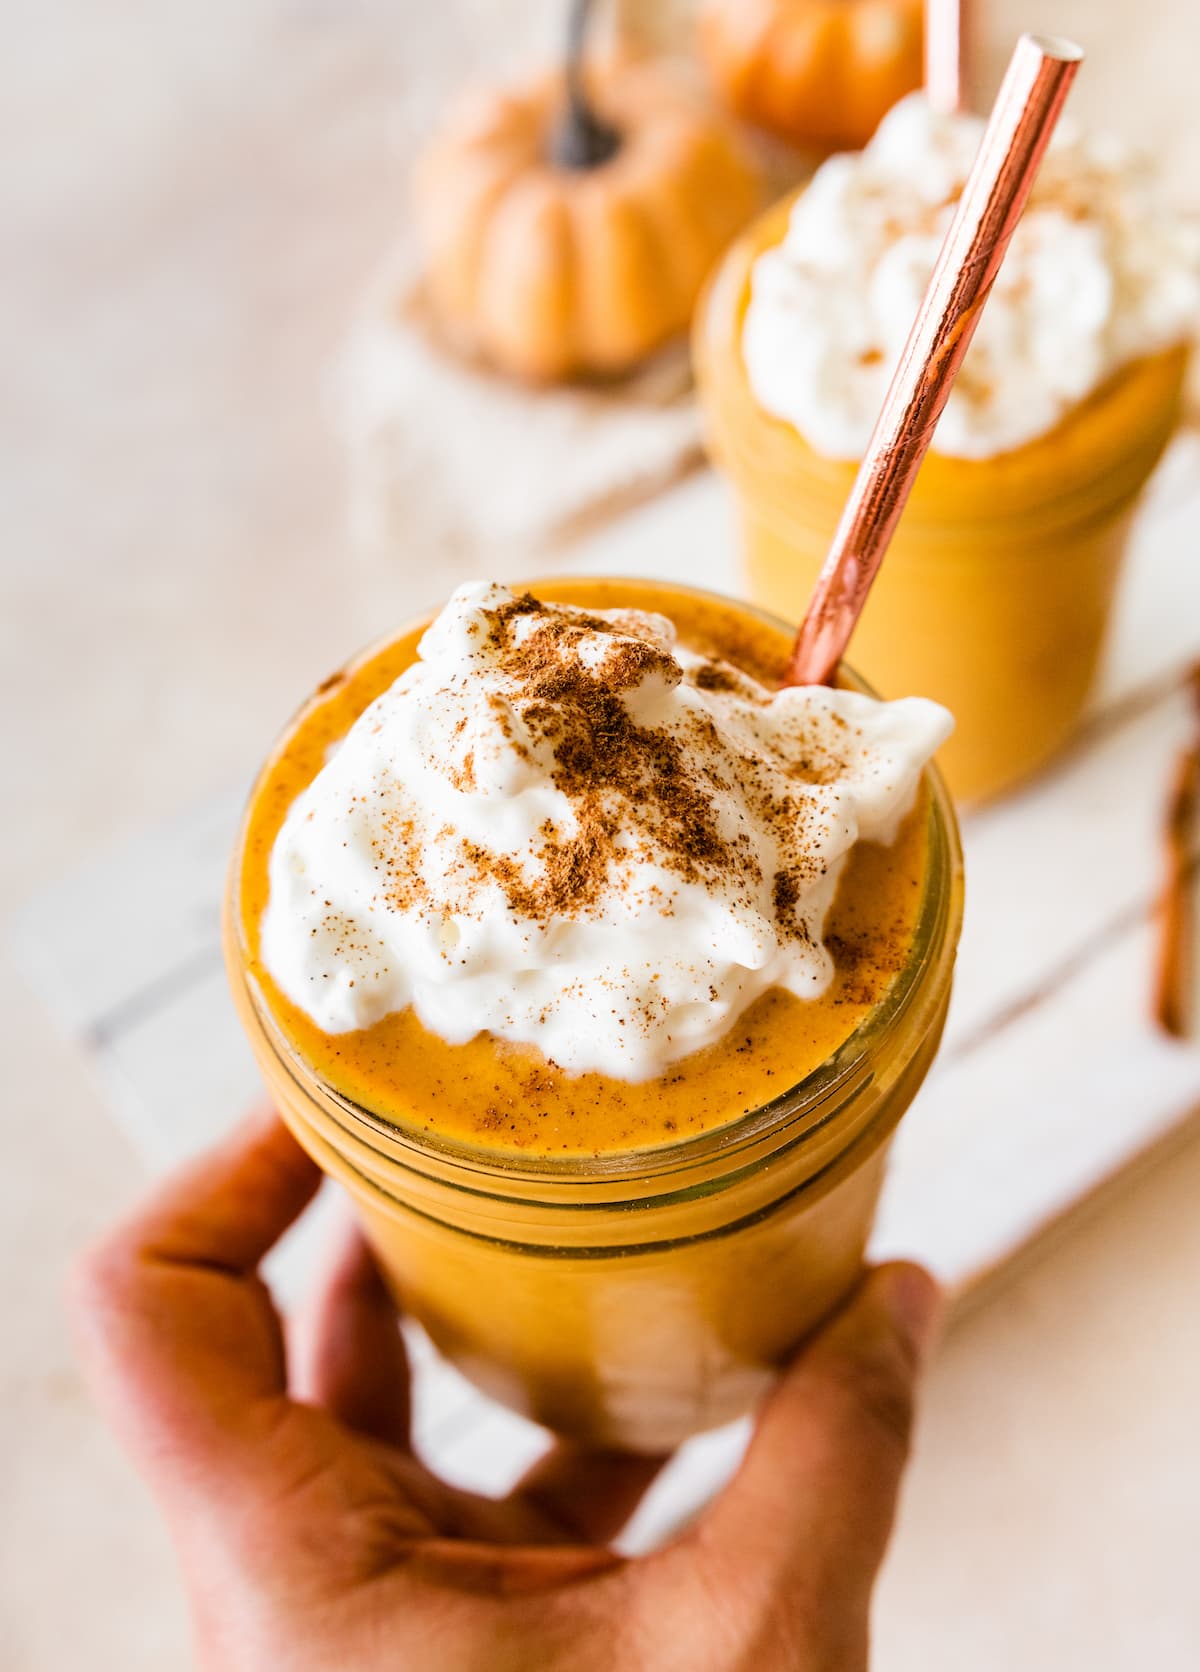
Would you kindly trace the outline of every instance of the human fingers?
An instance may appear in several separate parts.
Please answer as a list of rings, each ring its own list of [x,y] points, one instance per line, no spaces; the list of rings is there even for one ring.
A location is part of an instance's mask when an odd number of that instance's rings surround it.
[[[258,1263],[310,1200],[319,1183],[319,1172],[274,1114],[252,1117],[220,1145],[158,1187],[145,1204],[80,1259],[71,1287],[72,1313],[83,1356],[99,1398],[129,1446],[157,1477],[210,1478],[231,1433],[238,1431],[257,1402],[285,1393],[286,1371],[280,1323],[267,1290],[255,1274]]]
[[[543,1537],[589,1544],[606,1544],[622,1529],[666,1461],[666,1457],[648,1457],[586,1447],[560,1440],[525,1474],[503,1506],[521,1537],[531,1537],[539,1524],[544,1528]]]
[[[757,1568],[798,1596],[823,1597],[826,1613],[835,1614],[834,1598],[865,1602],[886,1548],[911,1439],[916,1383],[936,1326],[941,1301],[935,1281],[918,1266],[898,1262],[869,1272],[847,1306],[802,1349],[763,1409],[740,1471],[701,1519],[700,1532],[708,1546],[744,1572]]]
[[[410,1371],[396,1308],[366,1240],[350,1221],[343,1226],[325,1278],[299,1321],[291,1340],[292,1387],[296,1396],[322,1406],[352,1429],[406,1450],[410,1442]]]

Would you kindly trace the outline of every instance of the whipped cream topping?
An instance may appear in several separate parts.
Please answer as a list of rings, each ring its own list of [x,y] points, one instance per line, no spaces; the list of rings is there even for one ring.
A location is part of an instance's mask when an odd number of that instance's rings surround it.
[[[1060,125],[1013,239],[936,432],[933,450],[962,458],[983,458],[1016,448],[1049,431],[1116,370],[1139,357],[1175,345],[1194,330],[1200,305],[1200,226],[1183,221],[1163,204],[1149,163]],[[863,454],[984,131],[984,122],[967,114],[939,114],[917,93],[895,105],[863,152],[829,158],[795,202],[785,240],[756,260],[742,340],[747,375],[757,400],[770,413],[791,423],[817,452],[851,460]]]
[[[808,687],[770,692],[740,670],[682,648],[669,621],[653,614],[553,607],[485,582],[460,588],[420,641],[419,660],[366,709],[289,812],[271,853],[269,902],[262,923],[262,959],[279,988],[326,1033],[342,1034],[411,1005],[423,1025],[453,1044],[482,1032],[534,1046],[564,1069],[641,1080],[718,1039],[753,999],[775,985],[815,999],[833,976],[821,931],[846,854],[858,839],[890,840],[913,800],[921,769],[952,728],[947,711],[921,698],[882,703],[853,692]]]

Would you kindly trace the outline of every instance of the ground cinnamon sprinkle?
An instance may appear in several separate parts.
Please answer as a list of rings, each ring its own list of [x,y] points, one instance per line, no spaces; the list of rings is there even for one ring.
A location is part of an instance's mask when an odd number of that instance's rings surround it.
[[[773,884],[773,901],[776,915],[780,923],[787,923],[792,914],[800,893],[798,881],[790,872],[780,870],[775,873]]]
[[[537,877],[531,883],[517,862],[472,844],[467,851],[472,862],[501,885],[512,910],[537,919],[581,913],[595,905],[615,862],[639,850],[630,844],[630,806],[638,809],[634,834],[653,841],[661,861],[688,879],[702,880],[717,868],[739,862],[733,845],[718,831],[709,799],[698,786],[677,738],[635,724],[621,696],[653,675],[676,685],[682,676],[674,656],[650,639],[636,636],[637,622],[549,611],[526,593],[494,612],[489,633],[500,666],[521,688],[513,705],[529,735],[550,745],[554,761],[553,782],[571,804],[577,827],[570,835],[544,830]],[[577,654],[581,641],[598,633],[612,639],[611,648],[596,666],[586,666]],[[534,631],[518,636],[512,624],[522,616],[545,612]]]
[[[751,681],[735,667],[719,660],[702,663],[693,676],[697,688],[706,691],[734,694],[751,699],[755,690]]]
[[[476,787],[476,780],[474,766],[474,750],[469,750],[464,756],[459,767],[450,769],[448,775],[453,785],[462,792],[469,792]]]
[[[812,862],[816,813],[802,794],[775,796],[750,760],[738,760],[736,787],[720,777],[721,748],[716,727],[702,708],[690,716],[690,736],[640,725],[627,705],[627,694],[655,678],[676,687],[685,676],[678,661],[645,621],[634,615],[609,618],[546,606],[526,592],[488,613],[489,655],[513,691],[488,699],[507,744],[527,758],[532,747],[552,758],[551,780],[570,805],[572,820],[564,829],[548,818],[540,829],[538,850],[527,860],[463,839],[459,869],[467,890],[481,876],[498,884],[512,913],[540,923],[599,911],[609,886],[620,886],[620,870],[645,857],[690,882],[743,885],[748,906],[764,882],[761,860],[747,831],[723,831],[713,798],[735,787],[759,823],[770,826],[781,867],[773,873],[773,899],[781,932],[808,936],[797,906],[803,892],[819,875]],[[755,704],[769,701],[752,675],[713,655],[688,675],[697,690],[723,692]],[[839,775],[844,763],[817,749],[811,759],[800,749],[790,772],[803,784],[824,783]],[[418,875],[399,854],[399,863],[389,880],[388,897],[395,904],[400,891],[414,904]],[[449,770],[450,781],[462,791],[475,788],[477,765],[473,749]],[[662,911],[661,889],[650,888],[654,908]]]

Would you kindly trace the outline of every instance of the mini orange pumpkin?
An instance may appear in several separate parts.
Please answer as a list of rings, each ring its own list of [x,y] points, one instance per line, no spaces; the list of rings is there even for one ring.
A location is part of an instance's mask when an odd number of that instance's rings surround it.
[[[893,103],[922,84],[923,0],[707,0],[699,19],[700,50],[715,84],[733,112],[795,143],[826,148],[863,145]]]
[[[509,373],[537,381],[625,371],[686,329],[703,280],[718,255],[758,208],[760,189],[757,171],[728,123],[659,67],[647,62],[613,62],[581,72],[580,47],[586,3],[573,12],[573,44],[566,74],[547,74],[514,89],[483,94],[461,109],[431,145],[416,171],[414,204],[431,302],[452,340]]]

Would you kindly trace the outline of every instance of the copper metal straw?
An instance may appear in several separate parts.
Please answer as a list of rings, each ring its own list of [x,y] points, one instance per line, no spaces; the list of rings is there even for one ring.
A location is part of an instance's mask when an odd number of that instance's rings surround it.
[[[924,0],[924,88],[927,99],[935,111],[948,114],[962,109],[966,54],[966,7],[969,0]]]
[[[831,683],[900,517],[1020,215],[1083,54],[1071,41],[1024,35],[1019,39],[914,326],[902,355],[793,648],[785,684]]]

